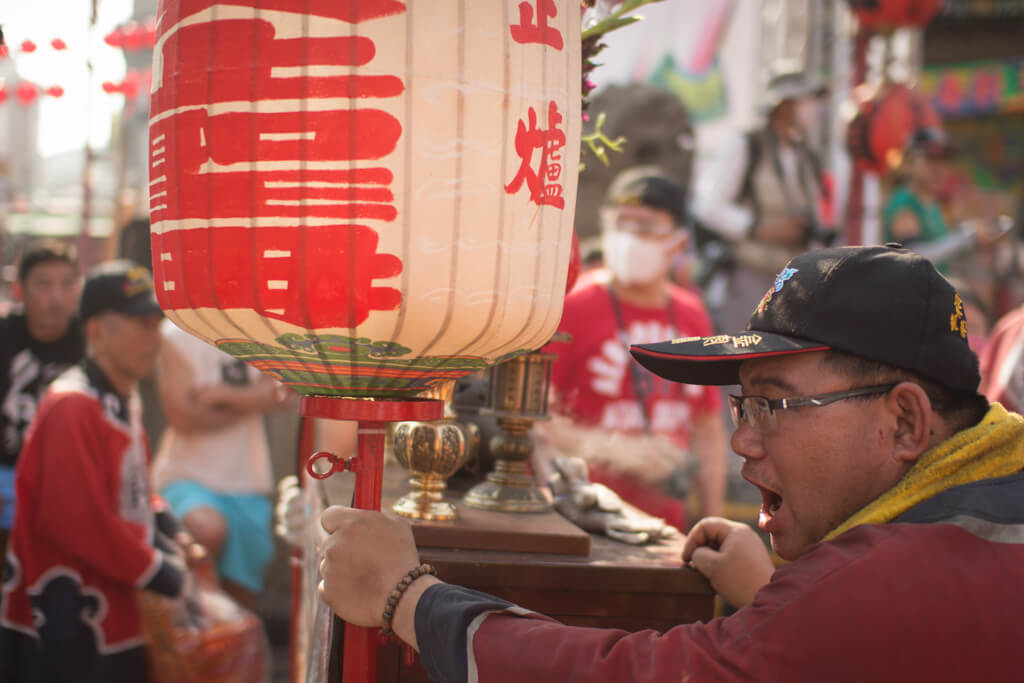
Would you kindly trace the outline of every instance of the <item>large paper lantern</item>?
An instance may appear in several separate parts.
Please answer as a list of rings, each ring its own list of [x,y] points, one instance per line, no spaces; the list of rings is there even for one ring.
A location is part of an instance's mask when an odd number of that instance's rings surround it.
[[[176,325],[277,377],[303,394],[409,398],[439,379],[451,379],[544,344],[557,328],[566,281],[579,151],[580,97],[579,6],[571,0],[504,3],[455,1],[335,0],[166,0],[160,4],[152,81],[150,173],[153,263],[159,301]]]
[[[356,463],[355,507],[379,508],[384,421],[440,418],[417,409],[417,397],[435,385],[544,345],[560,320],[569,262],[579,149],[580,103],[580,8],[575,0],[502,3],[461,0],[162,0],[157,11],[150,124],[150,204],[154,278],[160,303],[174,324],[287,383],[303,395],[304,414],[361,421]],[[375,635],[366,629],[346,628],[344,681],[373,680]]]

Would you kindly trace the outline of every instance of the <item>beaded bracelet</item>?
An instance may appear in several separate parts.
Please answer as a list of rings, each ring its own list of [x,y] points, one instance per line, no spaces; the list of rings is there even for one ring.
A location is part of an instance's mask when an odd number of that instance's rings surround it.
[[[386,605],[382,617],[382,631],[384,635],[388,635],[392,633],[392,620],[399,601],[411,584],[417,579],[425,575],[437,576],[436,568],[432,564],[423,563],[412,569],[400,580],[387,599]]]

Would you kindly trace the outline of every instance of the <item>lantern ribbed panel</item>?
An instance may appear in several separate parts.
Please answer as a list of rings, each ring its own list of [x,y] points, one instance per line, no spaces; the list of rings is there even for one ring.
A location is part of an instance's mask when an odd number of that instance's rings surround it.
[[[523,2],[352,0],[164,0],[158,11],[151,112],[151,213],[154,275],[161,304],[175,324],[310,395],[411,397],[435,381],[467,374],[507,355],[535,349],[551,338],[560,318],[569,258],[579,150],[580,96],[579,5],[572,0]]]

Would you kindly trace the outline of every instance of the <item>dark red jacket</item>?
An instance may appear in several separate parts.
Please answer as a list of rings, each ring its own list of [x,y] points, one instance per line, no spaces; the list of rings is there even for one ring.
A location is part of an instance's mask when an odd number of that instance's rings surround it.
[[[535,614],[515,616],[520,610],[503,601],[457,587],[441,585],[426,590],[414,616],[422,660],[435,681],[491,681],[533,683],[540,681],[632,682],[649,681],[920,681],[960,683],[967,681],[1017,681],[1024,677],[1024,651],[1020,638],[1024,596],[1024,473],[950,489],[906,512],[891,524],[859,526],[832,540],[810,546],[798,560],[778,569],[751,605],[728,617],[677,627],[665,633],[572,628]]]

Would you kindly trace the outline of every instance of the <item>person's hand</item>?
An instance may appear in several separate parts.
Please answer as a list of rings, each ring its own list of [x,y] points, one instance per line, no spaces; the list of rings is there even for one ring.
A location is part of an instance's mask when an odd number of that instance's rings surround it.
[[[275,530],[278,536],[295,548],[302,549],[315,531],[312,510],[305,493],[300,486],[298,479],[295,475],[290,475],[281,479],[277,488],[278,497],[275,509]]]
[[[773,244],[786,245],[799,245],[803,243],[807,233],[807,222],[805,217],[788,217],[772,222],[758,224],[754,232],[755,241]]]
[[[388,517],[379,512],[333,506],[325,509],[321,517],[321,524],[328,535],[320,568],[322,579],[318,587],[319,593],[337,615],[346,622],[361,626],[374,627],[381,625],[383,612],[389,595],[405,574],[419,564],[419,556],[414,542],[410,525],[405,521]]]
[[[256,386],[260,393],[260,399],[262,411],[266,413],[279,411],[288,406],[293,398],[296,394],[290,389],[269,375],[261,375]]]
[[[741,607],[751,603],[757,591],[768,583],[774,571],[774,567],[767,549],[754,530],[747,525],[718,517],[707,517],[697,523],[689,533],[683,547],[682,559],[707,577],[716,591],[731,605]]]

